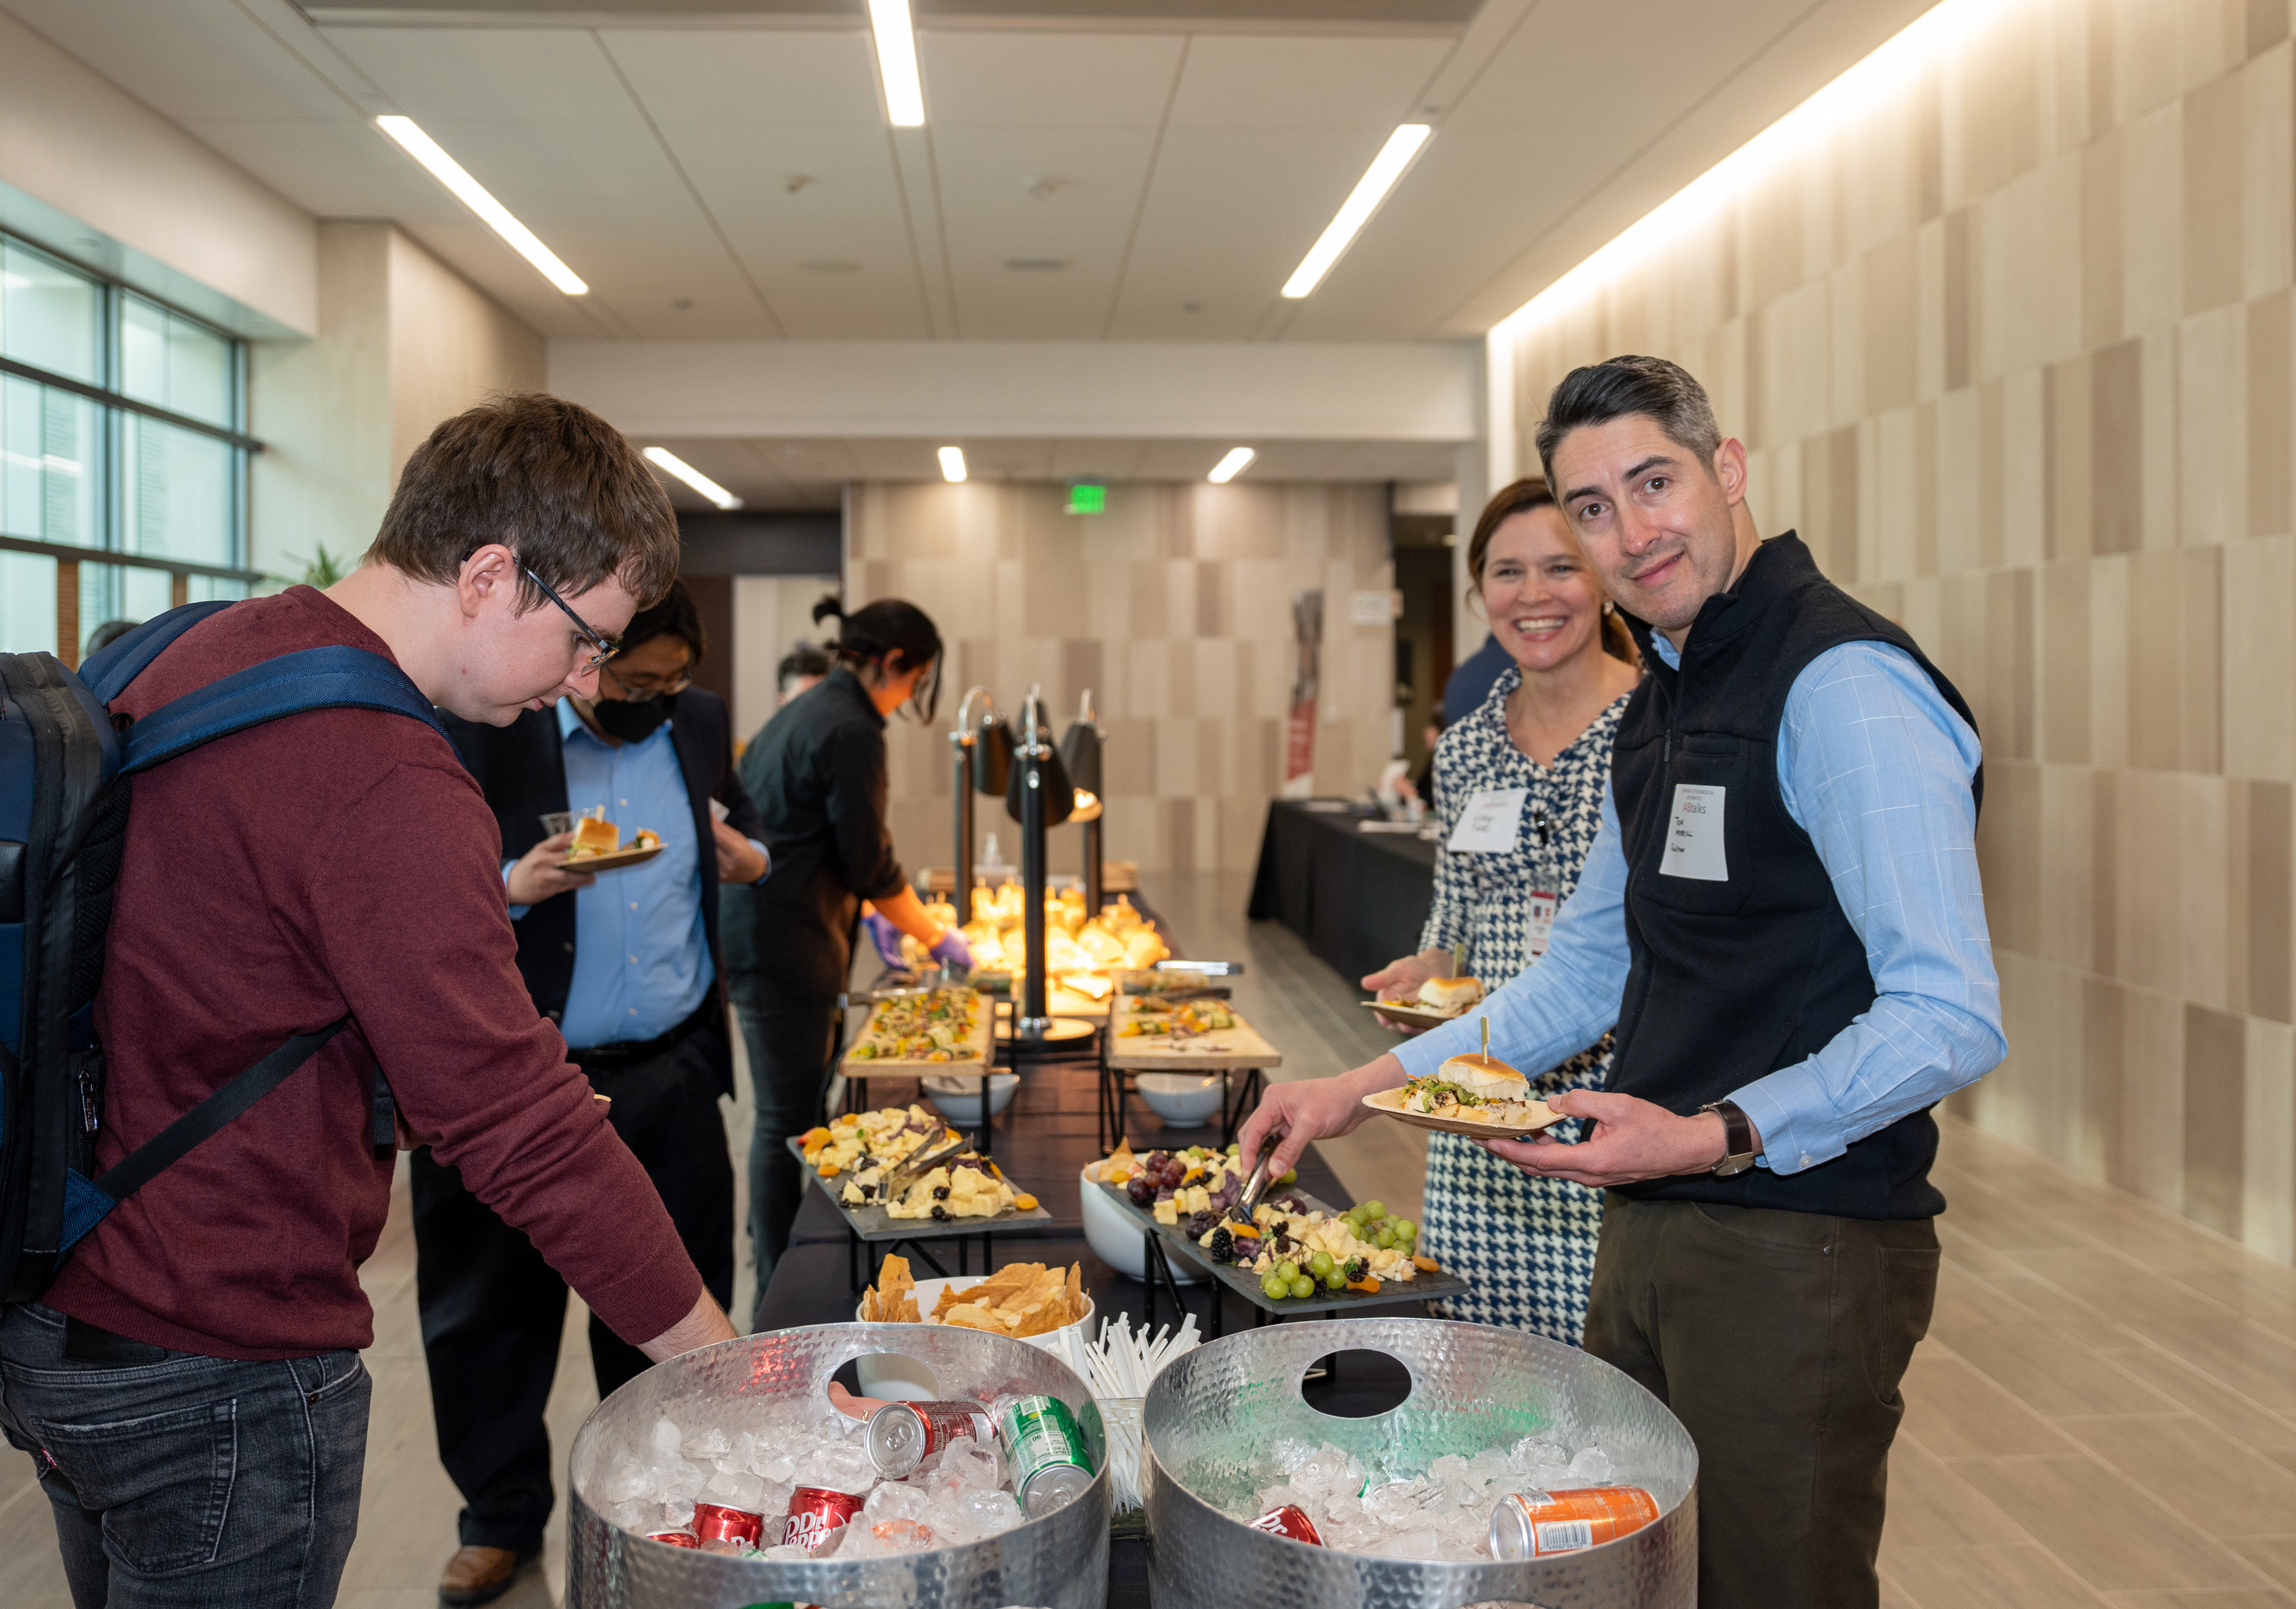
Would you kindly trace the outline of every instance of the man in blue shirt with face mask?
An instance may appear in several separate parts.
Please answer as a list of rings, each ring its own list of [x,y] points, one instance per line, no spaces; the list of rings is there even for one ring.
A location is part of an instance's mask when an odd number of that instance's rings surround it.
[[[449,732],[496,813],[504,843],[505,893],[519,935],[518,963],[538,1009],[560,1025],[573,1059],[611,1105],[610,1120],[652,1178],[710,1292],[728,1303],[734,1278],[734,1181],[718,1099],[733,1091],[715,882],[757,883],[769,868],[755,810],[734,770],[729,717],[723,700],[690,682],[706,644],[697,611],[683,584],[633,618],[591,701],[571,698],[499,728],[448,721]],[[439,1584],[442,1604],[472,1605],[501,1596],[537,1551],[554,1499],[545,1414],[562,1332],[566,1286],[521,1232],[509,1228],[425,1149],[411,1163],[419,1302],[441,1458],[463,1495],[460,1543]],[[640,829],[659,836],[662,852],[640,864],[592,875],[560,870],[573,835],[549,829],[557,813],[597,813],[618,826],[625,847]],[[648,1366],[641,1354],[592,1321],[593,1364],[602,1398]]]

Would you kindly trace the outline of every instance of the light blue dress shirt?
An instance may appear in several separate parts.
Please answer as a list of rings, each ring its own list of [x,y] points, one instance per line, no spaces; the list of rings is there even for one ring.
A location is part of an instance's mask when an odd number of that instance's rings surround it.
[[[2001,1062],[2006,1048],[1974,845],[1975,806],[1968,787],[1981,755],[1980,741],[1910,656],[1889,644],[1862,641],[1827,649],[1802,670],[1790,690],[1777,743],[1778,779],[1789,814],[1809,835],[1849,921],[1865,945],[1876,1001],[1812,1057],[1754,1081],[1730,1096],[1755,1124],[1765,1149],[1759,1164],[1789,1174],[1833,1160],[1853,1143],[1972,1082]],[[1605,794],[1601,824],[1575,893],[1558,912],[1544,958],[1488,1000],[1493,1053],[1514,1066],[1549,1067],[1591,1043],[1615,1022],[1631,962],[1623,909],[1628,874],[1613,794]],[[1411,1075],[1430,1074],[1448,1056],[1476,1049],[1475,1013],[1411,1040],[1395,1053]],[[1669,666],[1679,666],[1672,643],[1659,634],[1652,646]]]
[[[575,965],[561,1030],[568,1045],[579,1048],[651,1039],[668,1032],[693,1013],[715,979],[701,902],[716,878],[716,849],[696,843],[694,813],[667,721],[641,741],[612,746],[594,736],[566,699],[556,705],[570,810],[577,815],[596,806],[628,837],[643,827],[660,835],[665,852],[639,865],[598,875],[589,886],[577,890]],[[512,919],[522,918],[529,907],[512,905]]]

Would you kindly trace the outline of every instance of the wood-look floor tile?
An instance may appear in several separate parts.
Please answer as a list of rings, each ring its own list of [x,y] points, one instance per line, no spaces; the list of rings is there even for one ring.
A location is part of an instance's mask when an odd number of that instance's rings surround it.
[[[1907,1407],[1900,1434],[1912,1437],[1923,1450],[1939,1458],[2060,1454],[2072,1447],[2055,1429],[2007,1392],[1962,1360],[1941,1350],[1926,1347],[1918,1352],[1908,1369],[1902,1388]]]
[[[2283,1535],[2296,1520],[2296,1474],[2239,1443],[2223,1432],[2194,1417],[2168,1419],[2063,1420],[2059,1426],[2206,1534],[2219,1537]]]
[[[1899,1436],[1892,1448],[1889,1467],[1887,1515],[1882,1548],[1884,1564],[1897,1549],[1961,1547],[1989,1543],[2021,1543],[2029,1540],[2021,1527],[1955,1470],[1906,1436]]]
[[[1942,1546],[1894,1550],[1888,1556],[1889,1575],[1923,1609],[2100,1609],[2103,1600],[2082,1580],[2038,1546],[2019,1544],[1970,1547]]]
[[[2244,1589],[2114,1593],[2105,1595],[2105,1601],[2117,1609],[2296,1609],[2296,1598],[2276,1589]]]
[[[2296,1418],[2266,1409],[2251,1399],[2231,1391],[2178,1355],[2126,1332],[2135,1345],[2112,1354],[2115,1361],[2185,1409],[2246,1446],[2263,1450],[2296,1450]]]
[[[2296,1533],[2267,1538],[2246,1538],[2231,1540],[2227,1545],[2243,1557],[2284,1589],[2296,1591]]]
[[[2021,1404],[2046,1417],[2175,1414],[2183,1411],[2173,1401],[2151,1387],[2140,1376],[2089,1350],[2075,1334],[2062,1327],[2030,1321],[2023,1323],[1964,1327],[1943,1337],[1964,1361],[2016,1398]]]
[[[2174,1521],[2158,1499],[2093,1458],[2077,1456],[2021,1458],[1972,1458],[1956,1461],[1955,1469],[2023,1526],[2037,1540],[2090,1585],[2103,1591],[2211,1588],[2250,1588],[2259,1584],[2255,1571],[2223,1545]]]

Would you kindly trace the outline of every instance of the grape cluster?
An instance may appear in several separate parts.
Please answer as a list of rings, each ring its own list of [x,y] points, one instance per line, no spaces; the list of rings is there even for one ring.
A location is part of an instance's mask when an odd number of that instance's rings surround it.
[[[1269,1248],[1281,1259],[1260,1279],[1262,1292],[1272,1300],[1303,1299],[1323,1293],[1338,1293],[1368,1277],[1368,1260],[1357,1257],[1342,1263],[1320,1249],[1300,1261],[1284,1257],[1292,1244],[1281,1221],[1273,1228]],[[1383,1249],[1398,1249],[1407,1255],[1414,1254],[1419,1229],[1415,1221],[1387,1213],[1383,1202],[1373,1201],[1352,1207],[1342,1220],[1355,1238]]]

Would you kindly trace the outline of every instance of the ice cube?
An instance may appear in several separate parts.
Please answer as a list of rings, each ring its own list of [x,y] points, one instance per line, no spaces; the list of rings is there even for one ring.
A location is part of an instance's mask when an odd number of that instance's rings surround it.
[[[864,1525],[849,1523],[831,1531],[824,1544],[814,1555],[816,1559],[833,1555],[842,1561],[882,1556],[889,1551]]]
[[[635,1457],[624,1454],[616,1460],[602,1487],[602,1495],[609,1504],[626,1504],[648,1494],[654,1490],[656,1482],[653,1474]]]
[[[722,1429],[713,1425],[705,1429],[688,1440],[682,1450],[688,1458],[713,1459],[727,1451],[730,1445],[729,1440]]]
[[[972,1523],[971,1529],[982,1537],[999,1535],[1021,1523],[1023,1515],[1018,1502],[1010,1493],[1000,1490],[980,1491],[976,1490],[962,1499],[963,1506]]]
[[[1250,1518],[1254,1518],[1284,1506],[1297,1506],[1306,1508],[1316,1499],[1309,1494],[1301,1492],[1287,1483],[1280,1483],[1262,1488],[1256,1498],[1257,1512]]]
[[[1388,1527],[1400,1527],[1416,1524],[1423,1515],[1427,1493],[1424,1482],[1417,1481],[1397,1481],[1373,1488],[1363,1499],[1364,1508],[1372,1520]]]
[[[673,1458],[664,1471],[662,1482],[656,1490],[665,1501],[674,1500],[690,1502],[701,1492],[709,1472],[703,1466],[681,1458]]]
[[[683,1435],[676,1423],[665,1416],[657,1419],[651,1434],[650,1446],[659,1461],[666,1461],[677,1456],[680,1451]]]
[[[995,1450],[969,1441],[956,1440],[943,1451],[940,1470],[943,1476],[952,1476],[961,1484],[980,1490],[993,1490],[1003,1484],[1000,1460]]]
[[[878,1480],[874,1466],[861,1448],[840,1442],[823,1446],[800,1458],[795,1484],[849,1493],[865,1493]]]
[[[1410,1559],[1431,1560],[1441,1556],[1442,1544],[1439,1531],[1433,1526],[1422,1526],[1391,1534],[1369,1550],[1388,1556]]]
[[[925,1551],[942,1545],[931,1527],[913,1518],[902,1517],[884,1520],[870,1526],[867,1534],[889,1554],[904,1554]],[[857,1542],[862,1539],[857,1536],[853,1540]]]
[[[764,1482],[758,1475],[745,1472],[721,1472],[714,1474],[702,1489],[702,1495],[711,1502],[752,1514],[762,1513]]]
[[[1570,1461],[1566,1471],[1570,1483],[1579,1486],[1597,1486],[1608,1483],[1611,1479],[1613,1472],[1611,1461],[1606,1452],[1598,1446],[1590,1445],[1578,1452]]]
[[[796,1473],[796,1461],[788,1452],[761,1444],[754,1455],[751,1468],[769,1484],[794,1484]]]
[[[761,1556],[768,1562],[783,1563],[807,1563],[821,1556],[796,1544],[780,1543],[764,1549]]]
[[[884,1482],[870,1492],[863,1510],[873,1523],[897,1519],[913,1521],[923,1520],[930,1505],[926,1493],[916,1488],[901,1482]]]
[[[659,1528],[653,1523],[658,1511],[658,1505],[641,1499],[607,1505],[602,1515],[609,1523],[625,1530],[635,1531],[649,1531]]]

